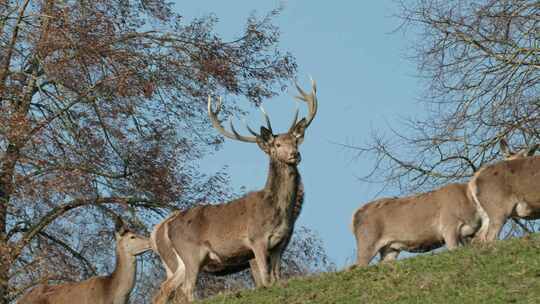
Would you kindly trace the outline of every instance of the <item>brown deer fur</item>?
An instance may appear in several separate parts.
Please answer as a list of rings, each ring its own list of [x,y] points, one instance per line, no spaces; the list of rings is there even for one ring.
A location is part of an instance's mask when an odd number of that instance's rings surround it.
[[[163,297],[167,297],[178,286],[178,282],[184,281],[183,291],[191,299],[198,272],[202,269],[215,272],[245,264],[255,256],[262,285],[269,284],[269,275],[273,274],[272,279],[277,279],[279,266],[277,254],[281,254],[282,248],[290,238],[295,220],[295,208],[300,181],[300,176],[295,162],[286,162],[271,155],[267,181],[264,190],[250,193],[243,197],[225,204],[201,206],[177,213],[158,226],[152,236],[155,243],[154,248],[161,257],[169,272],[177,272],[162,285]],[[282,142],[282,147],[295,148],[291,136],[279,135],[274,142]],[[284,155],[297,155],[297,150],[286,151]],[[273,269],[269,272],[268,260]]]
[[[135,284],[136,266],[136,255],[150,249],[150,244],[148,239],[136,235],[130,232],[116,233],[116,266],[114,271],[110,275],[91,278],[85,281],[68,283],[53,286],[49,285],[40,285],[32,289],[17,302],[23,304],[124,304],[128,303],[129,295]]]
[[[260,135],[250,130],[254,137],[241,136],[232,127],[232,133],[225,130],[216,118],[218,111],[214,112],[211,108],[211,99],[209,98],[208,109],[213,126],[227,137],[243,141],[256,143],[269,157],[268,177],[264,188],[224,204],[199,206],[182,212],[177,212],[155,227],[151,237],[153,249],[159,254],[167,272],[167,278],[162,284],[159,292],[154,299],[154,303],[165,303],[179,286],[190,301],[194,299],[194,289],[199,271],[223,274],[245,269],[250,264],[256,284],[267,285],[280,279],[280,264],[281,256],[291,237],[296,219],[299,215],[303,199],[303,188],[297,166],[301,159],[298,147],[303,140],[305,130],[311,122],[317,110],[315,82],[311,94],[307,94],[297,87],[301,95],[299,98],[309,104],[309,116],[296,123],[296,116],[288,132],[273,136],[268,116],[266,116],[268,128],[261,127]]]
[[[383,198],[367,204],[358,209],[353,215],[352,227],[357,243],[357,264],[366,267],[374,256],[379,252],[383,261],[396,259],[400,251],[421,252],[428,251],[446,245],[449,249],[453,249],[470,237],[480,228],[481,223],[474,204],[467,195],[467,184],[450,184],[434,191],[401,198]]]
[[[539,145],[535,145],[529,149],[513,155],[508,159],[485,167],[479,170],[469,182],[469,188],[471,195],[483,217],[482,225],[477,237],[480,241],[491,241],[497,238],[504,224],[508,218],[523,219],[540,219],[540,156],[533,156]],[[504,153],[506,144],[501,142]]]

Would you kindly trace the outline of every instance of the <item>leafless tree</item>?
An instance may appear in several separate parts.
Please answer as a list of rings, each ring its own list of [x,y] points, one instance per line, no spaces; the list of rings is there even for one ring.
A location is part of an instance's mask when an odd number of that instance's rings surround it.
[[[418,65],[420,75],[426,86],[421,100],[427,112],[419,118],[405,119],[397,132],[395,128],[388,132],[373,132],[371,140],[367,144],[351,147],[362,155],[373,157],[374,164],[373,170],[364,176],[363,181],[380,182],[386,187],[397,189],[402,193],[425,191],[450,182],[467,180],[482,165],[501,157],[498,145],[499,139],[506,137],[515,149],[540,141],[540,6],[538,1],[514,0],[479,0],[469,1],[417,0],[399,2],[401,9],[398,16],[403,22],[401,29],[413,36],[411,57]]]

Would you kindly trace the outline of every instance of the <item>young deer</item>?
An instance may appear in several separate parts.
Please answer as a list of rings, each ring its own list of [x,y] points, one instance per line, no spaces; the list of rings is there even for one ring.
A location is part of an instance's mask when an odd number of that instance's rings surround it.
[[[96,277],[80,282],[67,283],[59,285],[40,285],[32,289],[17,302],[23,304],[70,304],[74,303],[83,304],[124,304],[128,303],[129,295],[135,284],[136,268],[136,256],[150,249],[151,249],[149,240],[126,230],[124,227],[114,234],[116,238],[116,266],[114,271],[109,275]]]
[[[240,198],[223,204],[199,206],[172,215],[154,228],[151,238],[153,248],[159,255],[167,272],[167,278],[162,284],[159,292],[154,299],[154,303],[165,303],[170,296],[180,285],[189,301],[194,299],[194,290],[198,274],[202,271],[221,274],[242,270],[250,263],[254,278],[258,284],[267,285],[280,278],[280,264],[281,256],[291,237],[295,221],[299,214],[303,196],[301,178],[297,168],[301,158],[298,148],[303,140],[305,131],[315,117],[317,110],[316,85],[312,79],[312,91],[308,94],[297,86],[300,96],[296,97],[308,104],[309,112],[307,117],[297,121],[298,110],[288,133],[273,135],[269,117],[263,112],[268,127],[260,127],[260,135],[248,127],[252,136],[245,136],[238,134],[231,122],[231,131],[226,131],[217,118],[221,105],[220,99],[216,111],[212,111],[212,99],[208,97],[208,110],[213,126],[226,137],[249,143],[256,143],[261,150],[269,156],[269,169],[266,184],[262,190],[250,193]]]

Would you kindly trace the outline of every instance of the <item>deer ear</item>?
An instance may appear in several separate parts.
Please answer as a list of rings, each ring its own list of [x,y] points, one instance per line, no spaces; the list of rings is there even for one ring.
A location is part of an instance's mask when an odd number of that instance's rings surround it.
[[[118,235],[122,236],[128,232],[128,230],[125,225],[120,225],[122,226],[119,226],[116,232]]]
[[[260,136],[257,136],[257,143],[261,150],[262,150],[266,153],[270,153],[270,145],[272,142],[274,137],[271,131],[265,127],[261,127],[260,132]]]
[[[503,138],[499,141],[500,147],[500,149],[504,157],[508,157],[512,155],[512,154],[508,146],[508,144],[505,138]]]
[[[267,143],[271,142],[271,141],[273,138],[274,137],[271,131],[268,129],[264,127],[261,127],[260,132],[260,137],[262,140],[263,141]]]

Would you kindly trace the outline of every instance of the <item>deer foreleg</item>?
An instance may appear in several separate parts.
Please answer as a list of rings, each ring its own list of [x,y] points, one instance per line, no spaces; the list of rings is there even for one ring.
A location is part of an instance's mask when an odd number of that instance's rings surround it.
[[[459,245],[459,231],[455,231],[460,229],[459,228],[454,229],[449,229],[443,236],[444,241],[446,246],[448,250],[452,250],[456,249]]]
[[[263,286],[261,278],[261,275],[255,258],[254,258],[249,261],[252,276],[255,286],[258,287]]]
[[[253,244],[252,248],[258,268],[261,282],[263,286],[269,286],[269,277],[270,275],[269,260],[268,243],[265,239],[264,241],[260,241],[254,244]]]
[[[271,282],[274,283],[280,280],[281,276],[281,263],[282,255],[285,249],[285,247],[288,242],[287,240],[287,242],[283,242],[283,243],[274,248],[270,254],[270,260]]]

